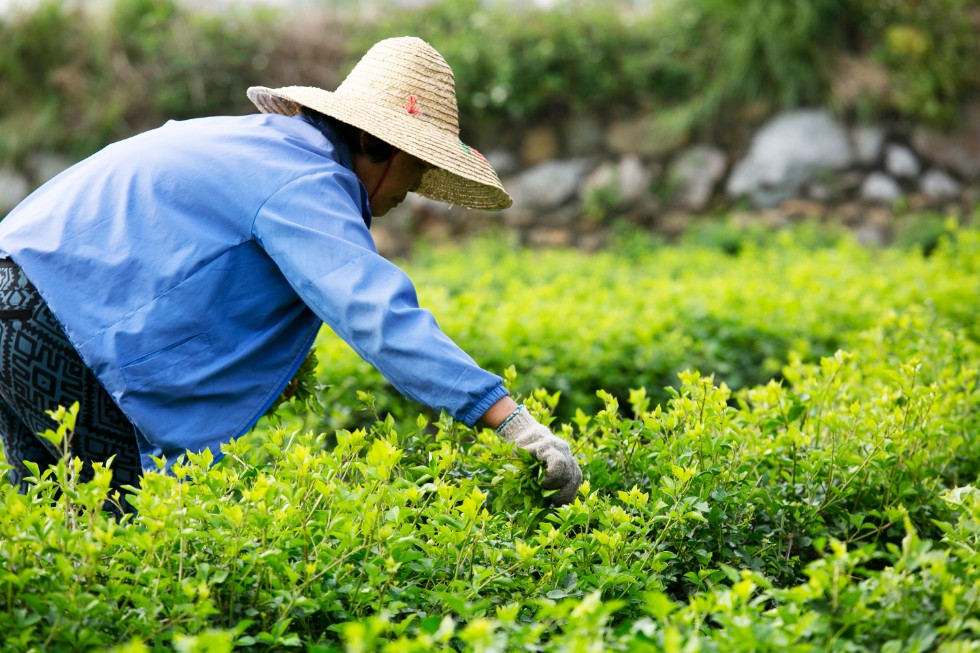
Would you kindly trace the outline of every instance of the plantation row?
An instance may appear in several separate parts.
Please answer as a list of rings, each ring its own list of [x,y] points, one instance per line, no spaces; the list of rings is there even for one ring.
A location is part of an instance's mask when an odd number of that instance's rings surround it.
[[[628,231],[605,251],[587,256],[571,251],[521,251],[501,237],[472,244],[463,249],[417,247],[415,258],[404,266],[418,286],[421,305],[432,309],[442,328],[483,366],[499,373],[514,365],[518,373],[514,390],[525,395],[540,386],[563,395],[555,413],[568,422],[579,408],[590,413],[603,407],[595,392],[604,389],[625,404],[631,389],[644,387],[653,403],[663,403],[683,370],[695,369],[737,389],[778,379],[791,351],[811,362],[849,347],[851,338],[876,324],[888,311],[902,311],[911,306],[926,306],[955,328],[965,329],[969,338],[980,342],[980,288],[972,232],[959,233],[967,242],[922,257],[915,246],[880,250],[861,247],[847,233],[808,223],[792,231],[776,232],[721,226],[691,229],[680,247],[664,247],[641,231]],[[305,426],[323,430],[367,426],[370,414],[354,410],[357,391],[371,392],[380,414],[391,412],[412,424],[420,406],[401,399],[372,368],[327,331],[318,342],[319,379],[328,386],[318,393],[328,412],[325,422],[306,416]],[[920,216],[908,216],[911,226]]]
[[[652,248],[636,242],[605,254],[523,252],[491,240],[460,251],[433,250],[406,265],[443,327],[489,369],[504,369],[515,393],[570,441],[587,478],[575,503],[548,509],[529,457],[516,454],[489,430],[473,430],[393,398],[388,388],[326,333],[318,345],[320,398],[331,407],[324,421],[313,420],[295,400],[251,435],[230,445],[217,465],[207,453],[175,467],[177,477],[149,473],[137,498],[139,516],[119,524],[99,512],[108,473],[79,485],[65,464],[23,496],[4,486],[0,493],[0,627],[4,650],[115,650],[504,651],[812,651],[980,651],[980,491],[976,490],[980,468],[980,320],[980,231],[960,228],[927,258],[914,251],[860,249],[846,240],[824,246],[802,231],[730,256],[710,247]]]

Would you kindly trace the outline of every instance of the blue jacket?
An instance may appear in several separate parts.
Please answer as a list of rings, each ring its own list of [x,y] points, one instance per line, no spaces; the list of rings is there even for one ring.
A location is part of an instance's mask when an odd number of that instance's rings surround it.
[[[482,369],[441,331],[430,312],[419,307],[413,284],[399,268],[379,255],[370,234],[370,213],[366,190],[352,171],[350,155],[341,141],[303,117],[258,114],[174,122],[109,146],[48,182],[0,222],[0,245],[35,284],[81,356],[137,428],[143,467],[152,468],[151,455],[172,459],[186,451],[219,450],[221,444],[251,428],[296,372],[324,322],[405,395],[472,425],[495,402],[507,394],[499,377]]]

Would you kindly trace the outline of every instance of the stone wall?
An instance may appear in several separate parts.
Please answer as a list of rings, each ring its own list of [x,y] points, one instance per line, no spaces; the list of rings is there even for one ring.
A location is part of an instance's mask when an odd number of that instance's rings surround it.
[[[570,246],[593,250],[605,245],[612,226],[624,220],[670,238],[680,233],[693,220],[731,214],[777,226],[805,217],[841,221],[868,244],[883,244],[891,239],[896,210],[930,208],[966,216],[980,200],[980,99],[964,108],[962,124],[956,131],[942,132],[923,127],[886,124],[845,124],[823,109],[800,110],[775,116],[747,135],[740,144],[725,149],[716,144],[665,139],[652,131],[650,115],[640,115],[604,122],[596,118],[580,118],[559,124],[537,125],[509,135],[477,135],[477,143],[514,143],[510,148],[483,147],[514,199],[514,207],[499,213],[469,211],[415,197],[376,222],[373,228],[380,250],[387,255],[404,255],[418,237],[458,240],[503,225],[523,243],[534,246]],[[20,170],[0,168],[0,212],[5,213],[32,189],[71,164],[63,155],[41,152],[30,158]]]
[[[623,221],[642,226],[669,238],[678,235],[691,221],[726,214],[779,226],[803,218],[835,220],[851,228],[867,244],[885,244],[893,237],[896,214],[909,209],[949,212],[967,218],[980,200],[980,99],[964,108],[962,125],[952,132],[942,132],[923,127],[891,124],[846,124],[825,110],[811,109],[783,113],[760,125],[739,144],[726,149],[712,143],[669,141],[651,132],[651,116],[641,115],[605,123],[595,119],[578,119],[564,124],[540,125],[499,140],[517,143],[510,149],[485,149],[514,200],[514,207],[496,214],[463,210],[416,198],[376,222],[374,229],[381,250],[391,254],[403,254],[416,237],[460,239],[503,224],[524,243],[534,246],[570,246],[593,250],[604,245],[613,224]]]

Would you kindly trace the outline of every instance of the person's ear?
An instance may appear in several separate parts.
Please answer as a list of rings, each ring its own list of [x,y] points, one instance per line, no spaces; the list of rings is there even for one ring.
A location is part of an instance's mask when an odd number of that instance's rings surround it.
[[[367,132],[363,130],[360,130],[359,135],[359,150],[361,153],[365,153],[369,150],[367,150],[369,142],[369,136]]]

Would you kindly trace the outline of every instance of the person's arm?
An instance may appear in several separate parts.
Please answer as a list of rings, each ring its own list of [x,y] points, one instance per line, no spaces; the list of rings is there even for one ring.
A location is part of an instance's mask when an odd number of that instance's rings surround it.
[[[300,177],[269,198],[255,216],[252,231],[256,240],[272,258],[303,302],[359,355],[379,371],[403,396],[438,410],[445,409],[458,420],[472,427],[497,401],[508,395],[500,377],[480,368],[474,360],[442,332],[430,311],[420,308],[413,283],[401,269],[378,254],[364,220],[363,188],[351,172],[338,166],[335,170]]]
[[[471,427],[481,420],[514,445],[526,450],[546,466],[543,488],[560,490],[552,500],[558,505],[573,501],[582,476],[567,443],[553,434],[510,398],[500,377],[484,370],[441,331],[431,313],[419,307],[414,286],[404,272],[376,252],[358,203],[361,187],[352,174],[339,173],[310,175],[297,180],[271,197],[257,214],[252,230],[255,236],[305,303],[366,361],[376,368],[405,396],[433,408],[446,410],[456,419]]]

